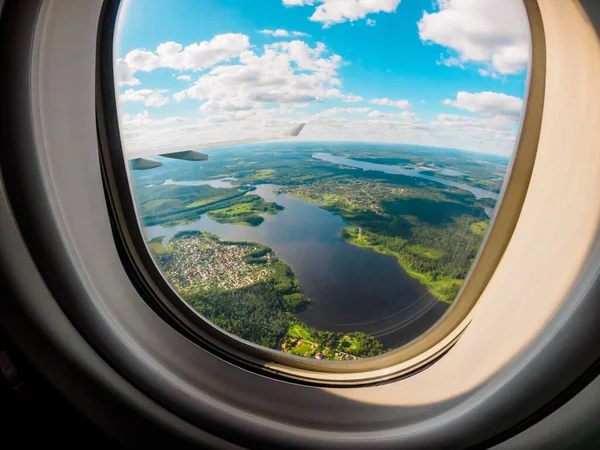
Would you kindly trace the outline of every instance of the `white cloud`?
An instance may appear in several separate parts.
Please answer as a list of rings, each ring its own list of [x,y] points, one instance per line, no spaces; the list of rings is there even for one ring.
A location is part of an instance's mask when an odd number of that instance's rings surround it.
[[[123,58],[117,59],[115,63],[115,72],[119,86],[141,84],[133,75],[138,71],[149,72],[159,68],[168,68],[178,70],[185,70],[198,71],[209,68],[238,56],[249,48],[249,40],[247,36],[242,34],[228,33],[214,36],[210,41],[203,41],[199,43],[194,43],[185,47],[175,42],[160,43],[155,52],[139,49],[132,50]]]
[[[375,20],[368,18],[366,21],[367,26],[372,27],[374,27],[376,24],[377,23],[376,20]]]
[[[186,81],[191,81],[191,76],[189,75],[180,75],[176,77],[176,79]]]
[[[511,96],[505,94],[486,91],[487,92],[471,93],[463,91],[458,92],[455,100],[447,99],[443,100],[441,104],[450,105],[460,109],[489,116],[508,116],[516,118],[520,116],[523,105],[523,100],[517,97]]]
[[[379,105],[395,107],[395,108],[406,109],[410,108],[410,102],[407,100],[395,100],[395,101],[388,98],[376,98],[371,100],[370,99],[370,103]]]
[[[353,103],[363,101],[364,99],[363,97],[351,94],[343,94],[339,96],[344,103]]]
[[[494,79],[498,79],[499,77],[499,76],[496,72],[487,70],[482,68],[478,69],[479,74],[483,76],[488,76]]]
[[[396,10],[401,0],[282,0],[284,6],[302,6],[307,5],[316,7],[309,20],[322,23],[324,28],[340,23],[348,21],[352,22],[361,19],[365,18],[368,14],[384,12],[390,13]]]
[[[304,37],[311,36],[308,34],[303,32],[295,31],[288,32],[287,30],[281,29],[274,30],[264,29],[265,30],[260,30],[259,33],[275,37],[288,37],[292,36],[297,37]]]
[[[389,113],[373,110],[367,115],[371,118],[384,119],[393,119],[408,120],[412,120],[416,119],[416,115],[412,112],[406,111],[398,113]]]
[[[132,86],[139,85],[140,81],[134,77],[134,71],[129,67],[124,59],[118,59],[115,61],[114,68],[115,78],[118,86]]]
[[[272,36],[275,37],[289,37],[289,32],[285,30],[281,29],[273,30],[263,29],[265,30],[260,30],[259,33]]]
[[[436,119],[430,123],[432,132],[442,141],[460,141],[460,148],[499,154],[509,155],[513,149],[517,133],[517,124],[522,112],[523,100],[519,98],[500,93],[490,92],[469,93],[462,91],[457,94],[456,99],[445,99],[441,103],[480,115],[480,117],[472,117],[453,114],[439,114]]]
[[[178,116],[174,116],[166,117],[161,119],[157,119],[151,118],[147,110],[145,110],[141,113],[137,114],[124,114],[122,117],[122,125],[125,130],[132,128],[155,126],[164,125],[180,122],[188,120],[187,118]]]
[[[260,106],[255,102],[251,102],[245,101],[237,97],[229,99],[215,100],[208,100],[198,109],[202,112],[223,111],[231,112],[229,111],[244,111],[251,110]]]
[[[422,18],[418,23],[420,38],[425,42],[438,44],[448,48],[451,53],[449,57],[442,58],[442,64],[462,66],[466,63],[484,64],[488,72],[497,72],[503,74],[512,74],[521,72],[526,68],[529,60],[529,48],[530,42],[528,21],[522,0],[438,0],[439,11],[432,13],[424,13]]]
[[[186,91],[181,91],[174,94],[173,95],[174,100],[179,103],[179,102],[183,101],[186,97]]]
[[[201,76],[192,87],[173,95],[176,102],[187,98],[210,102],[210,108],[227,105],[252,105],[256,107],[267,104],[318,102],[330,98],[339,98],[345,101],[359,101],[359,97],[345,94],[340,91],[341,82],[338,77],[337,71],[343,62],[339,55],[329,53],[324,43],[317,43],[313,48],[302,41],[280,42],[264,46],[262,56],[250,50],[241,54],[239,64],[217,66]]]
[[[119,95],[120,102],[143,102],[145,106],[161,107],[165,105],[169,102],[169,98],[165,97],[163,94],[169,91],[165,89],[161,90],[145,89],[127,89],[124,93]]]

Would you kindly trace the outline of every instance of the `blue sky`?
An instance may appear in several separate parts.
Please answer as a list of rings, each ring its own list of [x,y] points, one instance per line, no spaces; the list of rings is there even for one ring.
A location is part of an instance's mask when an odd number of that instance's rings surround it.
[[[384,0],[124,0],[118,21],[115,46],[117,80],[125,148],[190,146],[196,143],[273,134],[301,121],[308,124],[300,138],[307,140],[356,140],[424,144],[508,155],[513,149],[526,88],[529,37],[523,6],[516,0]]]

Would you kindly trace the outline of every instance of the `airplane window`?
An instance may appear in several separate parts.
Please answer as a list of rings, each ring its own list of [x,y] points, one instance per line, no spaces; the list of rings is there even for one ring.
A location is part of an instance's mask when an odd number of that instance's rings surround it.
[[[476,1],[387,0],[342,2],[330,0],[193,1],[129,0],[121,4],[116,30],[114,68],[122,142],[141,229],[155,263],[180,298],[216,327],[254,344],[299,357],[337,361],[350,361],[377,356],[408,344],[432,327],[455,303],[487,233],[516,144],[527,85],[530,39],[526,13],[520,0],[505,1],[499,10]]]

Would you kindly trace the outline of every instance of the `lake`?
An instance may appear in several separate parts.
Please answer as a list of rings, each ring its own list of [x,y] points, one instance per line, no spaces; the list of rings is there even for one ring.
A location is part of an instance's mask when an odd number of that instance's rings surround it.
[[[225,240],[260,242],[271,247],[278,257],[292,267],[303,293],[311,299],[313,305],[305,312],[298,314],[298,318],[316,329],[345,332],[360,331],[373,335],[388,347],[397,348],[422,334],[444,314],[449,305],[438,301],[428,293],[427,289],[404,271],[393,256],[379,254],[372,250],[356,247],[347,243],[339,236],[341,228],[347,225],[341,218],[321,208],[316,204],[275,192],[280,186],[269,184],[258,185],[252,193],[282,205],[285,209],[274,215],[264,215],[265,220],[258,228],[229,224],[221,224],[204,215],[201,219],[188,225],[166,228],[160,226],[144,227],[144,233],[147,239],[163,235],[169,241],[178,231],[193,230],[213,232]],[[207,181],[170,182],[176,184],[207,184]],[[211,180],[210,183],[222,182],[227,184],[229,180]],[[210,184],[216,187],[229,187],[224,185]]]

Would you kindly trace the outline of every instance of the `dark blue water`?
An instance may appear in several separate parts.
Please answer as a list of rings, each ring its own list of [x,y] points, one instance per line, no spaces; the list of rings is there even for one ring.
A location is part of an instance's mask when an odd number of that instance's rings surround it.
[[[159,226],[145,227],[144,232],[148,239],[163,235],[167,241],[178,231],[187,230],[210,231],[227,240],[260,242],[272,248],[279,258],[291,266],[305,295],[312,299],[312,307],[297,316],[310,326],[322,330],[347,332],[360,331],[376,336],[387,346],[396,348],[419,336],[439,319],[446,310],[448,305],[438,301],[427,292],[426,288],[404,271],[393,256],[379,254],[372,250],[356,247],[347,243],[339,237],[341,228],[347,225],[340,217],[322,209],[317,205],[286,195],[273,192],[280,186],[272,185],[260,185],[253,192],[286,208],[275,215],[265,215],[265,220],[259,227],[251,227],[218,223],[206,216],[191,224],[169,228]]]

